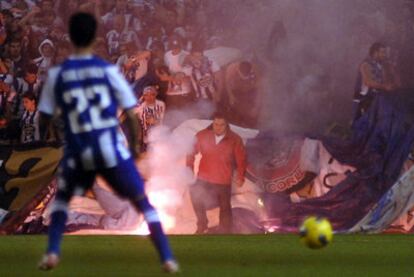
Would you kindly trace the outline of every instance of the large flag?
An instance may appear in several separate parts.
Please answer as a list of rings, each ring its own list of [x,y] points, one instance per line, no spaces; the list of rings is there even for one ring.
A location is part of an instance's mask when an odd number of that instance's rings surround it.
[[[56,169],[62,156],[62,147],[55,145],[38,145],[6,146],[0,146],[0,208],[7,213],[0,226],[3,233],[13,233],[23,222],[26,217],[43,201],[47,195],[51,195],[51,190],[55,188],[53,180]]]

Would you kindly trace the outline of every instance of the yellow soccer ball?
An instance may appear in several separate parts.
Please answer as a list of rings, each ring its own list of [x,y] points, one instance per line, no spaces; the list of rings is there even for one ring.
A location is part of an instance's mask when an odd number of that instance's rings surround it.
[[[313,249],[317,249],[322,248],[328,245],[332,241],[333,235],[332,227],[330,223],[326,218],[322,218],[314,216],[311,216],[306,218],[300,227],[300,240],[308,247]]]

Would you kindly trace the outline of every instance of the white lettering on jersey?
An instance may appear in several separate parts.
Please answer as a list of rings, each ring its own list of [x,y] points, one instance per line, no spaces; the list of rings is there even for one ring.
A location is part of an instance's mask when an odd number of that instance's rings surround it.
[[[75,69],[67,70],[62,73],[63,81],[65,82],[80,81],[93,78],[99,78],[101,79],[105,77],[105,73],[103,69],[99,67],[86,67],[88,68],[79,69]]]

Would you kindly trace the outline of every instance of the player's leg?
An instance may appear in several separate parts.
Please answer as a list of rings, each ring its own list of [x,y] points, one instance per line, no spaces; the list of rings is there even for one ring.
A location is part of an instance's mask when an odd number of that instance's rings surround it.
[[[178,272],[178,266],[173,255],[167,238],[163,231],[157,212],[150,203],[146,195],[145,195],[143,182],[137,170],[133,160],[128,160],[115,167],[101,172],[102,175],[117,193],[121,196],[129,199],[139,212],[142,212],[147,223],[150,233],[150,237],[158,252],[164,268],[167,272]]]
[[[60,247],[67,219],[68,204],[72,196],[75,194],[83,195],[85,190],[92,185],[95,176],[94,172],[85,173],[78,170],[73,170],[65,167],[60,173],[58,179],[58,190],[54,201],[51,207],[51,221],[48,230],[48,243],[46,253],[39,265],[39,269],[48,270],[56,267],[59,261],[60,251]]]

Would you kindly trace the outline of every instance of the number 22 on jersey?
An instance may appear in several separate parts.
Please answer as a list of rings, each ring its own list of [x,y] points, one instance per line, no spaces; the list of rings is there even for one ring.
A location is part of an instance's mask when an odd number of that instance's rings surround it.
[[[75,102],[75,107],[68,113],[70,128],[74,134],[89,132],[93,130],[96,130],[108,128],[116,126],[118,122],[115,116],[107,118],[103,118],[102,114],[105,109],[111,106],[111,100],[109,91],[106,85],[95,85],[85,88],[76,88],[63,92],[63,100],[66,104],[71,105]],[[98,100],[92,104],[91,102],[96,99]]]

